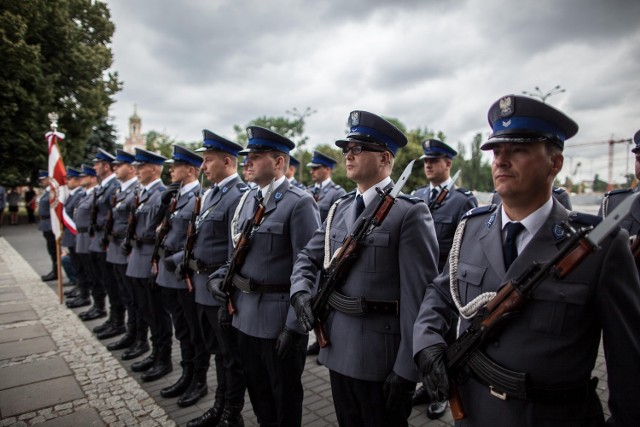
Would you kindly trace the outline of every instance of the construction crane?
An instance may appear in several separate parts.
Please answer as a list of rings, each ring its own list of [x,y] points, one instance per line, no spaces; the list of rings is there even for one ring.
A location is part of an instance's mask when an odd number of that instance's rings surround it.
[[[611,139],[607,141],[584,143],[568,145],[565,148],[565,149],[583,146],[597,145],[601,145],[608,144],[609,147],[608,152],[608,168],[607,187],[607,191],[611,191],[614,187],[613,180],[614,149],[615,144],[624,143],[631,144],[633,140],[629,138],[627,139],[623,139],[615,140]]]

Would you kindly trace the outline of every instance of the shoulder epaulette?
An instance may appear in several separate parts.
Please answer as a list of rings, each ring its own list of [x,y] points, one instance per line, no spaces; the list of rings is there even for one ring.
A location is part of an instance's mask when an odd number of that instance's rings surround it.
[[[401,194],[397,196],[400,199],[406,200],[414,204],[416,204],[422,202],[424,203],[424,200],[418,197],[412,195],[406,194]]]
[[[497,209],[498,205],[494,204],[489,204],[491,205],[487,205],[475,208],[470,210],[463,215],[461,219],[466,219],[471,217],[485,214],[494,212]]]
[[[249,190],[250,190],[250,188],[247,184],[243,182],[240,182],[236,184],[236,188],[241,192],[243,193]]]
[[[472,197],[473,195],[472,191],[470,190],[468,190],[462,187],[457,187],[456,190],[457,191],[463,194],[468,197]]]
[[[629,188],[625,189],[615,189],[605,193],[605,197],[606,197],[614,195],[628,193],[633,191],[633,189]]]
[[[559,194],[565,193],[567,191],[563,188],[559,187],[554,187],[553,190],[554,193]]]
[[[571,212],[569,215],[569,221],[575,223],[586,226],[596,226],[601,222],[603,218],[599,216],[595,215],[588,214],[581,212]]]
[[[341,200],[347,198],[356,194],[356,190],[355,189],[351,191],[346,193],[346,194],[337,199],[337,200]]]
[[[333,184],[332,188],[337,189],[341,189],[342,187],[338,184]]]

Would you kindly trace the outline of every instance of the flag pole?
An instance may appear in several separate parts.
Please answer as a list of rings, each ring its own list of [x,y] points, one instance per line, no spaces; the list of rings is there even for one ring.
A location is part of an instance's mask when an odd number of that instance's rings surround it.
[[[64,228],[62,218],[57,215],[52,216],[52,221],[58,221],[58,228],[59,232],[55,239],[56,245],[56,265],[58,282],[57,285],[59,305],[63,303],[62,269],[61,260],[61,244],[62,232]],[[47,114],[51,122],[50,126],[52,132],[53,144],[48,144],[49,159],[51,156],[51,145],[57,145],[57,138],[56,134],[57,130],[57,126],[58,114],[54,112]],[[59,196],[59,192],[50,184],[51,189],[56,191],[51,191],[49,192],[55,196],[55,202],[60,203]],[[51,165],[49,165],[49,169],[50,183],[54,176]],[[58,185],[66,185],[66,182],[62,182]]]

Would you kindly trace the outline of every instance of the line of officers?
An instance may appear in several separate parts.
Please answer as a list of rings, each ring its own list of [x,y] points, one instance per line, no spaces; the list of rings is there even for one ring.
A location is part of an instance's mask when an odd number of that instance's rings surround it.
[[[109,297],[109,318],[94,330],[100,339],[123,335],[107,347],[129,360],[151,353],[131,366],[146,381],[154,381],[172,371],[171,350],[173,333],[180,343],[182,375],[175,384],[160,390],[163,397],[178,397],[178,406],[193,405],[208,392],[206,373],[213,354],[217,380],[214,405],[187,426],[241,426],[246,390],[260,426],[299,426],[302,422],[303,387],[301,381],[312,323],[311,297],[317,291],[322,271],[359,221],[371,215],[379,200],[378,189],[389,190],[394,184],[390,178],[396,152],[407,144],[407,137],[388,121],[370,112],[355,110],[348,117],[349,134],[336,142],[344,155],[347,177],[357,185],[349,194],[330,180],[336,160],[316,151],[310,163],[314,185],[305,188],[294,180],[293,141],[258,125],[247,128],[247,148],[205,129],[201,148],[194,152],[176,145],[171,160],[138,147],[134,155],[118,150],[115,156],[100,149],[91,165],[67,170],[71,195],[64,208],[76,223],[77,236],[65,229],[62,244],[68,247],[80,279],[69,308],[94,304],[79,316],[84,320],[106,317],[105,298]],[[430,184],[409,195],[400,193],[386,219],[367,236],[346,279],[330,298],[331,310],[324,323],[331,344],[319,350],[319,362],[328,367],[337,419],[341,426],[406,426],[414,403],[429,402],[432,419],[444,414],[450,383],[443,369],[443,350],[469,323],[468,304],[481,295],[495,291],[534,262],[549,259],[567,236],[557,231],[560,222],[588,223],[596,217],[568,211],[556,198],[562,193],[551,187],[562,165],[563,141],[577,132],[577,125],[563,113],[533,99],[509,94],[493,104],[488,112],[493,134],[483,148],[494,152],[494,180],[501,202],[478,208],[471,191],[456,187],[449,175],[455,150],[433,138],[423,142],[424,172]],[[503,334],[481,350],[495,362],[496,368],[524,372],[523,395],[508,395],[499,377],[470,371],[464,380],[456,379],[468,417],[458,425],[552,425],[603,425],[604,415],[590,378],[602,333],[607,357],[611,419],[617,425],[632,425],[638,410],[630,399],[640,394],[640,284],[625,229],[609,237],[595,255],[560,284],[550,278]],[[250,230],[250,244],[241,267],[234,272],[230,294],[222,287],[239,234],[264,202],[264,219]],[[511,220],[524,224],[513,266],[503,260],[503,229]],[[163,165],[169,163],[172,183],[165,187],[160,178]],[[245,156],[244,181],[238,176],[238,156]],[[228,294],[237,308],[233,316],[226,308]],[[201,188],[200,172],[213,186]]]

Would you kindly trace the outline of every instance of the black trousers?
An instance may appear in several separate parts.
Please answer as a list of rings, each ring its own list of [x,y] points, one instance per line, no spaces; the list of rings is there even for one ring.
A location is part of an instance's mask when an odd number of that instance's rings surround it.
[[[160,286],[162,297],[162,302],[166,310],[170,312],[176,337],[180,343],[181,355],[181,366],[192,365],[196,374],[201,376],[201,380],[206,380],[206,373],[209,367],[209,362],[210,356],[204,344],[200,327],[194,293],[184,289],[169,288]]]
[[[236,340],[237,330],[231,327],[224,331],[219,327],[218,316],[219,307],[197,304],[201,330],[206,348],[214,357],[217,377],[216,400],[221,400],[228,404],[235,406],[243,406],[246,387],[246,383]]]
[[[411,400],[407,401],[407,406],[398,412],[390,411],[385,408],[385,399],[383,391],[384,382],[365,381],[345,376],[330,369],[330,378],[332,394],[338,422],[340,426],[356,427],[360,426],[365,427],[383,427],[408,426],[408,419],[411,413]]]
[[[94,300],[94,304],[104,307],[105,303],[106,293],[101,276],[101,269],[99,253],[91,252],[89,253],[90,267],[89,271],[92,277],[91,284],[92,282],[91,293]]]
[[[173,333],[170,313],[163,307],[161,290],[156,284],[152,282],[153,278],[132,278],[134,285],[134,289],[140,308],[140,312],[144,321],[148,324],[151,331],[151,341],[157,358],[162,358],[165,362],[169,362],[171,358],[172,335]]]
[[[44,239],[45,237],[47,250],[52,262],[52,271],[57,272],[57,260],[55,234],[51,231],[42,231]]]
[[[96,252],[95,256],[99,270],[99,278],[103,288],[109,298],[110,312],[110,318],[119,322],[124,320],[125,307],[120,297],[119,288],[114,272],[113,265],[106,260],[106,252]]]
[[[126,274],[127,264],[111,264],[118,289],[118,294],[127,315],[126,326],[127,324],[127,332],[129,335],[136,336],[138,328],[137,309],[134,296],[133,285]]]
[[[275,347],[276,339],[268,339],[253,337],[237,331],[238,350],[241,358],[251,402],[258,421],[261,426],[300,426],[302,418],[303,387],[301,381],[301,376],[304,368],[308,338],[300,340],[299,347],[292,358],[282,359],[277,355]]]

